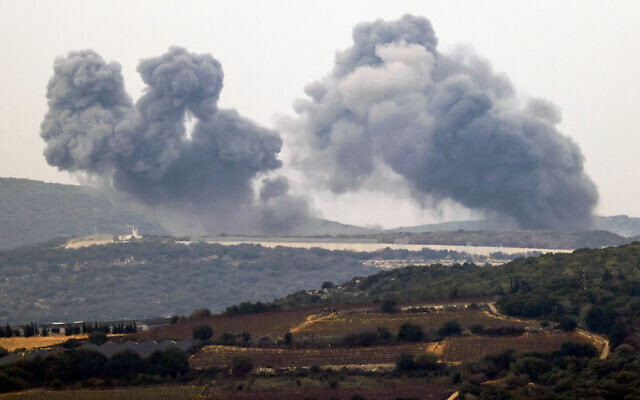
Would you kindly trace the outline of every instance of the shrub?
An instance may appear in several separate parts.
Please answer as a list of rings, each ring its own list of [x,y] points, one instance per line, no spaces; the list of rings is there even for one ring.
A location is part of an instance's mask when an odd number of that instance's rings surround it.
[[[199,325],[193,328],[193,338],[196,339],[204,341],[208,341],[213,335],[213,329],[208,325]]]
[[[457,335],[461,333],[462,329],[458,322],[454,320],[452,320],[447,322],[439,329],[438,334],[443,337],[445,337],[453,335]]]
[[[149,366],[147,372],[152,375],[168,376],[175,377],[179,374],[183,375],[189,370],[188,357],[187,353],[175,347],[170,347],[163,351],[156,351],[148,358]]]
[[[66,341],[62,343],[62,347],[66,349],[71,349],[79,347],[82,345],[82,341],[79,341],[81,340],[71,338]]]
[[[438,360],[436,355],[430,352],[423,352],[418,354],[415,358],[416,368],[424,370],[434,370],[439,368]]]
[[[4,348],[0,346],[0,358],[5,356],[8,355],[8,351]]]
[[[573,318],[569,316],[564,316],[561,320],[558,326],[561,329],[565,331],[574,331],[577,326],[577,322]]]
[[[107,340],[107,336],[104,332],[98,331],[94,331],[89,335],[89,339],[91,343],[98,345],[104,344]]]
[[[293,336],[291,332],[286,332],[284,336],[284,343],[288,345],[290,345],[293,341]]]
[[[322,282],[321,289],[329,289],[334,287],[334,286],[333,282],[329,281]]]
[[[397,305],[396,301],[388,299],[382,301],[381,310],[386,313],[392,313],[396,311],[396,307]]]
[[[484,327],[481,325],[477,324],[470,327],[470,331],[475,334],[479,334],[480,335],[484,333]]]
[[[497,327],[484,329],[483,334],[491,336],[506,336],[510,335],[512,336],[524,334],[525,330],[523,327],[515,326],[503,326],[501,327]]]
[[[202,319],[207,318],[212,316],[212,311],[207,308],[201,308],[197,309],[194,309],[192,313],[189,315],[189,319]]]
[[[45,376],[47,382],[52,382],[57,379],[65,383],[86,379],[98,376],[104,371],[104,366],[107,361],[105,356],[97,352],[83,349],[72,349],[64,352],[58,355],[45,358],[46,363]]]
[[[246,355],[238,355],[233,357],[231,371],[233,375],[238,377],[243,376],[249,372],[253,369],[253,360],[250,356]]]
[[[175,315],[170,317],[170,324],[173,325],[177,323],[178,323],[180,317],[177,315]]]
[[[404,352],[400,354],[400,355],[396,363],[396,367],[398,371],[403,372],[414,371],[417,369],[417,365],[412,354]]]
[[[5,372],[0,372],[0,393],[18,390],[22,388],[23,384],[17,377],[7,375]]]
[[[145,364],[138,354],[131,350],[129,349],[115,354],[105,363],[105,373],[110,376],[116,378],[126,377],[129,379],[133,378],[136,374],[144,371]]]
[[[597,332],[607,334],[609,333],[614,322],[615,318],[615,314],[609,309],[597,306],[593,306],[586,315],[585,319],[588,329]]]
[[[587,344],[567,342],[562,345],[561,348],[562,352],[570,356],[581,357],[586,357],[591,358],[595,357],[598,353],[597,349],[591,344]]]
[[[399,341],[420,341],[424,340],[425,336],[426,336],[424,330],[418,325],[407,322],[401,326],[399,331],[397,337]]]

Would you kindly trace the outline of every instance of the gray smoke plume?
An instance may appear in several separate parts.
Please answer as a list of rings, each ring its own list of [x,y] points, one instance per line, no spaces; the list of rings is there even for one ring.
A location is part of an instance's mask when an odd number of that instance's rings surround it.
[[[323,183],[335,193],[357,190],[382,167],[391,169],[409,185],[414,197],[423,205],[450,198],[467,207],[512,221],[524,228],[581,229],[591,226],[592,211],[598,200],[597,188],[583,170],[583,157],[579,148],[571,139],[558,132],[555,126],[561,119],[558,108],[546,100],[518,98],[507,78],[494,73],[488,63],[465,49],[447,55],[438,51],[436,37],[429,21],[424,18],[406,15],[399,20],[388,22],[380,20],[357,25],[353,31],[353,46],[337,54],[333,70],[328,76],[307,86],[305,91],[309,98],[296,102],[295,107],[299,117],[292,129],[305,148],[297,150],[306,155],[299,161],[310,180]]]
[[[45,156],[49,164],[63,170],[85,172],[97,177],[104,183],[147,205],[174,210],[189,215],[215,231],[227,230],[244,231],[255,225],[282,230],[306,217],[309,209],[299,206],[302,200],[288,195],[286,188],[261,200],[255,198],[252,183],[256,175],[279,169],[282,163],[277,157],[283,142],[276,132],[258,126],[231,109],[218,109],[217,103],[223,84],[223,73],[220,63],[211,56],[192,54],[181,48],[171,48],[166,54],[139,62],[138,71],[147,86],[144,94],[134,105],[125,90],[120,65],[113,62],[107,63],[92,50],[73,52],[54,62],[54,75],[49,82],[47,93],[49,108],[41,127],[41,136],[46,142]],[[295,212],[276,210],[282,201],[296,203]],[[186,119],[196,119],[192,134],[188,135],[185,126]],[[280,178],[280,186],[287,182]]]

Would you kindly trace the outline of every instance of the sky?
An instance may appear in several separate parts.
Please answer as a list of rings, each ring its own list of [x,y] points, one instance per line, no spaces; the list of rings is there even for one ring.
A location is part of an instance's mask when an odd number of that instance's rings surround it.
[[[48,166],[42,154],[44,143],[38,134],[47,107],[45,94],[54,59],[73,50],[93,48],[107,60],[120,62],[127,90],[135,100],[141,95],[144,86],[136,70],[139,60],[164,53],[172,45],[182,46],[193,52],[211,54],[221,62],[225,75],[219,106],[236,108],[242,115],[273,129],[282,118],[293,114],[293,100],[304,97],[303,86],[330,73],[336,51],[352,45],[351,30],[359,22],[379,19],[396,19],[406,13],[427,17],[434,26],[441,50],[467,45],[492,63],[494,70],[506,74],[520,94],[550,99],[561,108],[563,117],[558,129],[579,144],[586,159],[585,168],[600,190],[600,201],[595,212],[601,215],[627,214],[640,217],[640,156],[640,56],[638,52],[640,5],[637,1],[382,1],[67,1],[0,1],[0,175],[64,183],[79,183],[79,178]],[[479,217],[456,204],[445,204],[435,209],[422,209],[406,196],[363,192],[346,194],[308,193],[316,209],[326,218],[346,223],[389,227]],[[287,162],[286,132],[282,158]]]

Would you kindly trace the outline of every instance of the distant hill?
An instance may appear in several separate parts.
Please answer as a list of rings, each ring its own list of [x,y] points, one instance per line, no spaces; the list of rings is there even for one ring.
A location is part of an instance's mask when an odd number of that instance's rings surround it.
[[[618,234],[619,235],[628,237],[640,235],[640,218],[630,217],[626,215],[616,215],[618,216],[600,217],[596,217],[595,223],[597,228]]]
[[[0,178],[0,250],[26,244],[38,242],[61,236],[82,236],[93,233],[97,229],[99,233],[124,233],[130,230],[129,225],[135,225],[141,233],[149,233],[164,234],[165,230],[142,211],[128,204],[123,204],[111,199],[97,189],[81,186],[48,183],[26,179]]]
[[[164,234],[168,233],[154,217],[151,213],[140,207],[114,199],[98,189],[84,186],[57,184],[25,179],[7,178],[0,178],[0,249],[6,249],[22,245],[35,243],[61,236],[84,236],[96,232],[106,234],[116,233],[121,234],[130,231],[129,225],[135,225],[141,234]],[[376,232],[370,229],[315,218],[309,220],[307,224],[300,226],[291,234],[303,236],[324,235],[352,235]]]
[[[509,226],[493,220],[467,220],[412,226],[405,226],[386,230],[389,232],[409,232],[413,233],[424,232],[435,232],[465,230],[466,231],[497,231],[518,230],[513,226]],[[630,217],[626,215],[618,215],[616,216],[596,216],[594,219],[595,228],[598,230],[608,231],[624,237],[640,236],[640,218]]]
[[[296,228],[290,235],[303,236],[317,236],[356,235],[371,234],[379,231],[376,230],[353,225],[343,224],[338,222],[326,220],[318,218],[310,218],[305,225]]]

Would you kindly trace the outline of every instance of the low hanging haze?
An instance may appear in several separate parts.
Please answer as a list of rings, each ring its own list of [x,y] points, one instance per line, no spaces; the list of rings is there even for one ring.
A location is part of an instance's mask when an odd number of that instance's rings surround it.
[[[243,116],[282,135],[284,167],[277,173],[289,177],[294,195],[304,194],[324,218],[352,224],[390,227],[480,217],[479,213],[461,205],[500,212],[511,205],[475,204],[455,187],[445,185],[433,194],[428,184],[441,184],[448,176],[416,176],[415,170],[405,170],[402,155],[388,153],[389,137],[377,136],[375,122],[368,121],[369,144],[384,148],[356,168],[343,172],[341,162],[348,167],[352,159],[340,160],[340,152],[351,147],[340,147],[330,154],[321,146],[306,143],[315,152],[307,163],[323,172],[322,161],[334,156],[326,191],[316,188],[293,167],[301,149],[293,144],[321,129],[317,122],[295,123],[296,114],[302,113],[338,127],[343,123],[311,103],[294,105],[297,99],[312,97],[323,107],[337,106],[321,97],[335,89],[362,96],[363,86],[349,92],[363,75],[386,73],[403,64],[437,71],[418,82],[448,90],[445,83],[430,80],[452,62],[455,71],[455,57],[434,61],[438,56],[428,43],[417,49],[409,43],[379,44],[374,53],[383,60],[383,67],[350,61],[347,56],[336,62],[336,52],[354,47],[353,28],[361,22],[398,21],[406,14],[428,18],[436,34],[438,50],[450,54],[473,52],[489,62],[494,72],[506,75],[519,96],[548,99],[562,111],[561,123],[545,102],[530,114],[544,113],[545,127],[556,129],[578,145],[584,157],[584,170],[598,188],[599,199],[595,214],[640,216],[640,156],[640,58],[638,51],[640,4],[636,1],[348,1],[18,1],[0,0],[0,176],[79,184],[80,177],[51,167],[43,155],[46,145],[41,135],[41,124],[47,111],[47,85],[53,74],[53,60],[76,50],[92,49],[107,62],[120,62],[125,88],[118,94],[136,100],[150,91],[137,70],[139,62],[166,53],[171,46],[185,47],[198,62],[210,63],[192,54],[211,54],[222,66],[225,81],[205,103],[215,111],[215,97],[219,92],[219,109],[235,108],[241,117],[219,112],[242,128]],[[385,190],[374,190],[370,184],[356,185],[366,161],[386,160],[366,176],[382,176]],[[271,202],[271,192],[286,193],[286,182],[275,180],[263,186],[263,200]],[[390,28],[405,33],[429,23],[403,20]],[[146,105],[127,105],[123,120],[132,119]],[[247,182],[262,171],[278,169],[274,161],[246,175]],[[268,132],[254,126],[245,132],[248,137],[270,137]],[[396,82],[394,88],[383,88],[385,99],[400,102],[399,97],[388,93],[403,84]],[[339,105],[370,112],[371,103]],[[505,214],[518,217],[536,210],[507,210]],[[150,68],[173,57],[169,54],[145,64]],[[550,131],[551,143],[571,147]],[[200,130],[213,133],[220,128],[212,122]],[[354,70],[351,80],[341,74],[340,67]],[[576,192],[591,195],[589,181]],[[276,138],[274,144],[265,145],[268,157],[278,145]],[[498,122],[520,124],[520,116]],[[433,167],[438,159],[431,156],[424,168]],[[257,212],[272,213],[276,211],[261,205]],[[94,173],[104,167],[103,161],[88,171]],[[135,127],[126,134],[141,134],[143,128]],[[317,81],[323,95],[309,85]],[[583,206],[588,209],[595,201],[595,196]],[[426,192],[431,200],[420,200]],[[440,200],[452,196],[459,201]]]

